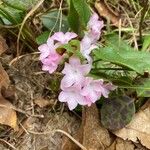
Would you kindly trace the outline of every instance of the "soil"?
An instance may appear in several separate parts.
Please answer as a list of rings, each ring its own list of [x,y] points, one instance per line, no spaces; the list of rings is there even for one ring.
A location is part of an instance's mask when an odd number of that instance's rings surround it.
[[[7,72],[9,76],[11,81],[11,85],[5,93],[5,95],[13,104],[17,109],[18,122],[19,126],[19,131],[16,132],[7,127],[2,126],[0,137],[5,140],[11,145],[15,147],[18,150],[60,150],[62,142],[62,134],[56,133],[56,129],[61,129],[71,133],[75,132],[79,127],[81,120],[75,115],[65,110],[63,104],[57,103],[57,96],[59,91],[58,89],[60,76],[59,74],[51,75],[41,72],[41,64],[39,64],[38,55],[37,53],[30,54],[24,55],[18,59],[13,59],[12,55],[4,54],[2,55],[1,60],[3,66]],[[33,102],[34,100],[39,99],[39,98],[48,100],[51,104],[46,107],[41,108]],[[0,150],[5,150],[12,149],[8,145],[1,141]],[[13,60],[13,63],[9,66],[8,64]],[[7,93],[11,93],[10,95]]]

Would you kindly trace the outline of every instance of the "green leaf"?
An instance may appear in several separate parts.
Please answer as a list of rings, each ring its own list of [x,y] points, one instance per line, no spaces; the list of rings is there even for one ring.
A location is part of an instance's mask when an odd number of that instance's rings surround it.
[[[32,8],[38,1],[39,0],[3,0],[0,6],[0,17],[3,21],[4,23],[8,25],[13,24],[13,25],[16,24],[21,23],[25,15],[26,11]]]
[[[81,55],[79,48],[80,50],[80,42],[77,40],[72,40],[67,44],[63,45],[58,48],[58,51],[60,47],[60,51],[62,47],[64,49],[69,53],[67,54],[71,54],[72,56],[72,54],[77,56],[78,57],[82,60],[83,58],[82,53]]]
[[[118,96],[120,97],[111,98],[104,100],[101,110],[101,121],[104,127],[111,130],[116,130],[120,129],[124,127],[131,121],[133,116],[135,113],[135,107],[134,102],[130,97],[124,96]]]
[[[21,22],[22,20],[22,16],[25,14],[23,12],[10,7],[7,7],[3,5],[0,5],[0,16],[4,23],[9,25],[10,24],[17,24]]]
[[[73,0],[70,0],[70,5],[68,17],[68,22],[70,27],[74,32],[78,34],[79,32],[80,34],[80,25],[81,27],[78,14],[75,8],[74,9]]]
[[[52,11],[54,12],[49,12],[42,15],[41,18],[40,18],[43,24],[47,29],[52,30],[55,32],[58,32],[59,30],[59,25],[61,20],[60,19],[60,15],[59,17],[58,11]],[[68,31],[69,26],[67,21],[67,17],[64,15],[62,15],[62,20],[61,31],[65,32]]]
[[[121,85],[126,86],[133,86],[132,81],[132,79],[127,76],[120,76],[122,77],[114,78],[111,79],[114,84],[118,86],[120,85],[121,87]]]
[[[119,43],[119,39],[113,38],[115,39],[111,39],[114,37],[106,39],[108,40],[107,43],[108,43],[106,47],[100,48],[94,51],[94,53],[96,60],[98,60],[100,59],[104,61],[113,63],[119,66],[125,67],[133,70],[140,74],[142,74],[146,71],[150,71],[150,54],[149,52],[141,51],[137,51],[132,48],[122,40],[120,38],[120,42]]]
[[[47,40],[49,36],[50,32],[48,31],[46,31],[44,32],[36,38],[36,41],[38,45],[40,45],[44,43],[46,43]]]
[[[70,0],[70,5],[68,17],[68,21],[70,26],[73,31],[79,34],[80,34],[80,32],[84,29],[86,29],[87,23],[89,21],[90,15],[90,10],[88,5],[86,1],[87,0]]]
[[[38,1],[39,0],[3,0],[3,3],[10,7],[12,7],[12,8],[24,11],[31,9]]]
[[[142,48],[142,51],[145,51],[150,45],[150,35],[146,36],[145,35],[144,40]]]
[[[87,0],[72,0],[75,8],[78,14],[81,21],[81,25],[82,23],[83,27],[86,27],[88,20],[89,22],[90,14],[90,10],[88,5],[86,1]]]
[[[137,85],[137,89],[136,90],[138,97],[150,97],[150,79],[143,79],[139,81],[137,81],[141,83]]]

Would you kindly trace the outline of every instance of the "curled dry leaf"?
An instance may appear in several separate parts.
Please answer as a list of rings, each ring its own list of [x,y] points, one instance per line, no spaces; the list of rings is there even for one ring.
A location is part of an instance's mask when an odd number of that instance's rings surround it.
[[[112,11],[104,1],[105,0],[97,0],[95,3],[95,7],[100,15],[105,18],[110,20],[113,24],[114,26],[119,27],[119,22],[120,18],[118,14]]]
[[[8,48],[8,47],[5,40],[1,35],[0,38],[0,55],[5,52]]]
[[[17,122],[17,116],[15,110],[13,109],[13,105],[8,101],[1,95],[1,88],[3,87],[7,89],[9,85],[10,82],[8,74],[6,72],[2,66],[0,62],[0,123],[6,125],[7,125],[15,129],[16,130],[18,129]]]
[[[128,125],[124,128],[120,130],[115,131],[114,134],[121,138],[125,140],[127,139],[133,141],[133,142],[137,142],[140,141],[142,145],[148,148],[149,150],[150,148],[150,100],[145,106],[147,107],[142,108],[139,112],[135,114],[134,118],[132,120],[129,125]]]
[[[117,139],[111,144],[112,145],[105,150],[134,150],[135,146],[134,145],[131,141],[125,141],[119,138],[115,138]]]
[[[0,97],[0,123],[6,125],[7,125],[11,127],[15,129],[13,130],[17,130],[18,129],[17,122],[17,116],[15,110],[13,109],[13,105],[8,101],[1,96]]]

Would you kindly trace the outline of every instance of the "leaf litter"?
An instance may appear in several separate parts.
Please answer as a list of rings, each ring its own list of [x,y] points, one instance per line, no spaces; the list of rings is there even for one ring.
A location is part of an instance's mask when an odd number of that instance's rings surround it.
[[[10,83],[9,77],[8,75],[1,64],[0,62],[0,115],[1,113],[0,118],[0,123],[6,125],[7,125],[11,127],[15,130],[19,129],[18,128],[17,121],[17,117],[16,112],[13,108],[13,105],[7,100],[3,97],[1,93],[2,89],[3,88],[7,90],[8,87]],[[1,36],[0,39],[0,54],[1,54],[7,50],[7,46],[4,39]]]
[[[148,101],[139,112],[137,112],[131,122],[124,128],[114,132],[114,134],[121,138],[125,140],[130,140],[137,143],[140,141],[142,145],[143,145],[149,149],[150,149],[150,101]]]

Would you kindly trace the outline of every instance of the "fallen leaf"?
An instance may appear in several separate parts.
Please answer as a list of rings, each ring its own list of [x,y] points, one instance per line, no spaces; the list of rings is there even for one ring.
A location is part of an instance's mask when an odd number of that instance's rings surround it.
[[[6,125],[10,126],[11,127],[15,129],[13,130],[18,130],[17,121],[17,116],[15,110],[13,109],[13,105],[8,101],[5,99],[0,95],[0,123]]]
[[[108,5],[103,1],[105,0],[97,0],[95,3],[95,7],[100,15],[101,16],[105,18],[110,20],[113,24],[115,26],[119,27],[119,22],[120,18],[118,14],[112,11]]]
[[[109,147],[105,150],[134,150],[135,146],[134,145],[131,141],[125,141],[119,138],[116,138],[115,140],[110,147]]]
[[[98,108],[97,110],[96,104],[94,104],[90,107],[85,107],[83,108],[82,119],[82,123],[79,130],[76,133],[73,137],[78,141],[88,150],[97,150],[104,149],[109,146],[111,145],[112,141],[109,134],[108,130],[103,127],[102,126],[100,122]],[[79,147],[73,143],[70,139],[69,139],[65,141],[65,144],[63,140],[63,145],[62,150],[79,150]]]
[[[13,130],[17,130],[18,129],[17,122],[17,116],[15,110],[12,108],[14,108],[12,104],[3,97],[1,93],[1,89],[3,88],[7,89],[10,83],[9,77],[8,75],[2,66],[0,62],[0,123],[6,125],[10,126],[11,127],[15,129]]]
[[[40,107],[42,108],[52,105],[50,106],[54,105],[55,102],[52,98],[51,100],[45,99],[41,97],[42,98],[38,98],[34,100],[34,103]]]
[[[83,129],[83,145],[89,150],[97,150],[104,149],[110,145],[111,143],[111,139],[108,130],[104,128],[100,122],[100,119],[98,110],[95,103],[90,107],[85,107],[85,109],[83,111]]]
[[[2,66],[0,62],[0,91],[2,87],[3,87],[7,89],[10,82],[8,74],[6,72]]]
[[[109,98],[104,101],[100,111],[101,111],[101,122],[104,127],[110,130],[116,130],[121,129],[127,125],[132,119],[135,113],[135,107],[134,100],[131,98],[127,96],[116,96],[118,97]]]
[[[8,48],[8,47],[5,40],[1,35],[0,38],[0,55],[5,52]]]
[[[149,150],[150,148],[150,101],[148,101],[142,109],[137,113],[135,115],[130,123],[124,128],[120,130],[118,130],[114,132],[113,133],[119,137],[125,140],[127,140],[127,139],[137,143],[140,141],[142,145],[148,148]]]

